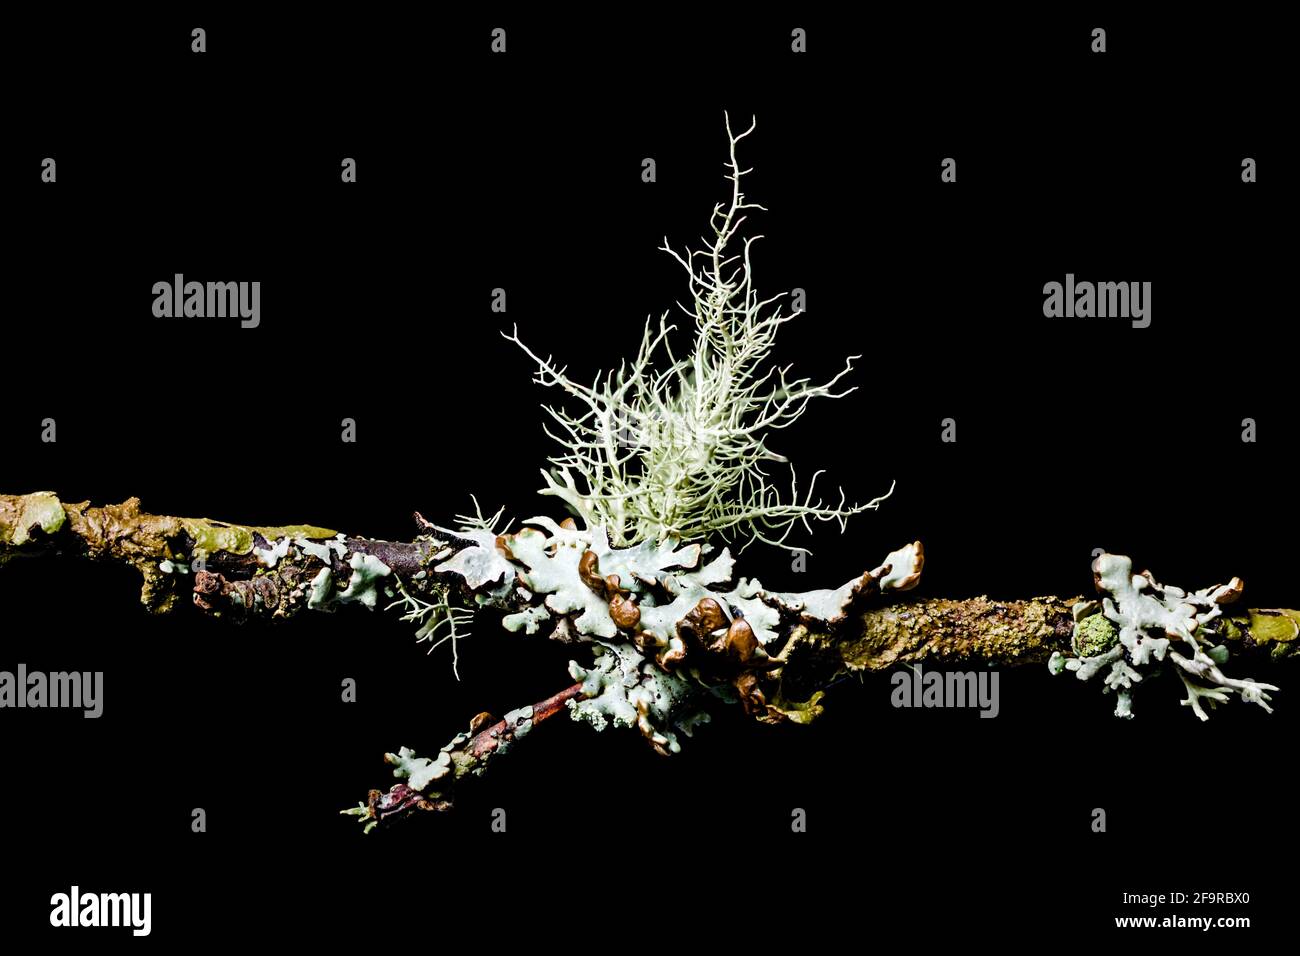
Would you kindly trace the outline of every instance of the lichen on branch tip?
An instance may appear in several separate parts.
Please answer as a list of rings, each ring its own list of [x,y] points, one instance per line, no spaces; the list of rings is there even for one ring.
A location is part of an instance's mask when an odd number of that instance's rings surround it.
[[[1191,593],[1157,583],[1149,571],[1134,575],[1131,558],[1103,553],[1094,564],[1094,582],[1102,601],[1080,602],[1074,606],[1073,658],[1054,652],[1048,666],[1054,675],[1069,670],[1080,680],[1089,680],[1104,671],[1103,692],[1116,692],[1116,717],[1132,718],[1132,690],[1166,661],[1178,673],[1187,694],[1182,702],[1202,721],[1209,719],[1202,703],[1213,707],[1235,695],[1272,713],[1270,693],[1280,690],[1274,685],[1227,677],[1219,667],[1229,660],[1227,644],[1212,644],[1216,628],[1223,623],[1223,607],[1239,600],[1245,587],[1240,578]],[[1176,648],[1186,647],[1187,655]]]

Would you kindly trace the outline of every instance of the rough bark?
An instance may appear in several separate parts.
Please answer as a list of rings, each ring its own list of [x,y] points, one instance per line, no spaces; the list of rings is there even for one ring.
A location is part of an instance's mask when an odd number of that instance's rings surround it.
[[[286,617],[306,607],[306,584],[323,566],[341,574],[354,554],[371,554],[409,581],[424,570],[424,581],[437,577],[429,568],[436,554],[456,544],[454,535],[422,536],[408,543],[344,536],[333,530],[309,525],[270,527],[243,525],[210,519],[155,515],[142,511],[138,497],[116,504],[92,507],[89,502],[63,503],[50,492],[0,496],[0,567],[15,557],[60,553],[130,565],[142,574],[141,602],[153,613],[171,612],[189,587],[194,604],[212,614],[238,609],[239,613]],[[324,558],[301,552],[268,568],[256,553],[288,535],[322,545],[337,540],[341,548],[323,548]],[[202,567],[191,576],[166,573],[160,566],[166,562],[189,564],[196,552],[203,555]]]
[[[860,626],[839,641],[843,660],[852,670],[881,671],[897,665],[926,661],[942,664],[980,663],[1006,666],[1045,663],[1054,651],[1069,655],[1074,624],[1072,607],[1084,598],[1041,597],[1025,601],[996,601],[984,596],[962,600],[942,599],[916,600],[868,611],[860,617]],[[1251,609],[1231,613],[1209,626],[1215,642],[1226,644],[1235,656],[1266,653],[1278,659],[1300,654],[1300,611],[1278,609]]]

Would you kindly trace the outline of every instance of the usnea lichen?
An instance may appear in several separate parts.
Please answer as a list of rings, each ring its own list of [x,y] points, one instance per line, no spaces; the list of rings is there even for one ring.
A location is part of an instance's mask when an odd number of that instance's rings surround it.
[[[1071,671],[1082,681],[1104,673],[1103,691],[1116,693],[1116,716],[1132,718],[1132,692],[1136,685],[1167,660],[1182,681],[1187,695],[1182,702],[1203,721],[1209,719],[1202,702],[1214,706],[1229,699],[1232,693],[1271,712],[1269,692],[1279,690],[1273,685],[1227,677],[1219,668],[1229,660],[1226,644],[1213,645],[1210,627],[1221,618],[1223,607],[1240,599],[1244,586],[1240,578],[1192,593],[1156,582],[1149,572],[1134,575],[1131,558],[1103,553],[1094,566],[1094,580],[1102,601],[1081,602],[1075,606],[1074,658],[1054,652],[1048,664],[1053,674]]]
[[[788,495],[773,480],[768,468],[788,461],[768,447],[769,436],[795,423],[815,398],[841,398],[854,390],[842,385],[857,355],[846,360],[844,369],[824,384],[788,377],[790,367],[771,362],[777,332],[794,316],[783,311],[784,293],[761,300],[752,280],[751,246],[758,237],[746,237],[740,250],[733,249],[747,212],[764,208],[745,199],[735,148],[756,126],[734,136],[728,120],[730,201],[715,206],[710,222],[713,240],[681,255],[665,243],[663,248],[686,270],[691,306],[677,305],[694,321],[694,348],[680,358],[672,351],[667,313],[647,324],[635,359],[597,377],[589,387],[524,345],[516,329],[509,337],[537,363],[536,382],[560,389],[573,399],[576,410],[546,408],[559,430],[547,430],[564,450],[551,458],[542,494],[558,497],[590,528],[601,527],[617,547],[672,538],[703,541],[715,536],[746,545],[756,540],[798,551],[786,543],[794,526],[836,521],[843,528],[848,517],[877,507],[891,491],[864,504],[850,505],[841,489],[838,503],[826,504],[815,492],[819,471],[802,492],[791,468]]]
[[[469,636],[469,627],[473,619],[473,613],[470,609],[451,603],[450,589],[445,586],[435,586],[431,592],[433,600],[429,601],[412,594],[404,587],[399,578],[394,577],[398,597],[386,609],[401,607],[404,611],[401,620],[421,625],[415,635],[418,642],[429,642],[430,646],[428,650],[430,654],[444,643],[450,642],[453,661],[453,673],[459,680],[459,640]]]

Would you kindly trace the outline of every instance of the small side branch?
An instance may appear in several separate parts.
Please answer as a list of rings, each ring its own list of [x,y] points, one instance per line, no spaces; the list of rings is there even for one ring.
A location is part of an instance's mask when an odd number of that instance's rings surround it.
[[[394,775],[404,780],[385,791],[370,790],[366,802],[340,813],[359,818],[367,834],[380,824],[403,818],[417,811],[445,811],[452,808],[454,783],[467,776],[481,774],[494,757],[505,753],[538,724],[566,710],[568,702],[584,698],[583,683],[577,683],[532,706],[513,711],[501,720],[495,720],[488,713],[479,714],[471,723],[468,733],[459,734],[432,759],[418,757],[405,746],[396,754],[385,754],[385,761],[395,767]]]

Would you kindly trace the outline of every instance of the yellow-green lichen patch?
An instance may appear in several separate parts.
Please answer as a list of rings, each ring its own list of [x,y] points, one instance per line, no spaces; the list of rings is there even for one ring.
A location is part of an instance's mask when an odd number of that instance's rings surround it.
[[[1284,657],[1300,652],[1300,611],[1279,609],[1256,610],[1252,609],[1249,613],[1251,635],[1255,642],[1262,645],[1272,645],[1271,654],[1275,657]]]
[[[208,555],[223,551],[234,554],[246,554],[252,550],[254,542],[252,529],[246,527],[212,522],[205,519],[182,519],[182,526],[184,530],[194,542],[193,553]]]
[[[302,538],[320,540],[333,538],[339,535],[337,531],[309,525],[292,525],[288,526],[265,527],[255,526],[251,529],[258,532],[268,541],[273,541],[281,537]]]
[[[811,724],[823,714],[825,709],[822,703],[827,694],[823,691],[818,691],[807,701],[801,702],[789,701],[779,694],[768,705],[769,715],[778,716],[796,724],[805,725]]]
[[[1095,657],[1113,648],[1119,639],[1118,629],[1102,614],[1094,614],[1086,617],[1075,626],[1074,647],[1076,654],[1082,657]]]
[[[57,496],[50,492],[39,492],[16,497],[14,510],[16,514],[13,518],[0,523],[0,542],[9,543],[16,546],[25,544],[30,540],[32,530],[38,528],[45,534],[54,534],[63,527],[66,517],[63,507]]]
[[[326,539],[334,537],[338,533],[331,530],[307,525],[277,526],[248,526],[229,524],[208,519],[181,519],[182,527],[194,542],[193,551],[197,554],[212,554],[220,552],[242,555],[251,552],[255,543],[255,535],[260,534],[267,542],[272,543],[285,538]]]

